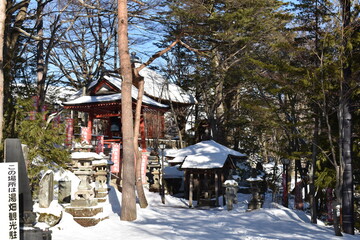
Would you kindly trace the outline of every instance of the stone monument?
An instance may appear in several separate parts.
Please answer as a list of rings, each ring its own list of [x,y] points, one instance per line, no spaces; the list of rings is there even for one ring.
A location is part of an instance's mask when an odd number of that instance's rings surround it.
[[[39,206],[42,208],[48,208],[53,200],[54,196],[54,175],[53,171],[50,170],[45,173],[40,181],[39,186],[39,197],[38,195],[39,201]]]
[[[71,181],[67,180],[62,180],[58,181],[58,202],[62,204],[70,203],[71,199]]]
[[[5,147],[4,158],[5,162],[18,162],[19,182],[19,204],[20,226],[20,239],[33,240],[51,240],[51,230],[44,231],[38,228],[34,227],[36,219],[36,215],[33,211],[33,204],[32,195],[29,186],[29,181],[24,157],[21,143],[19,139],[5,139]]]

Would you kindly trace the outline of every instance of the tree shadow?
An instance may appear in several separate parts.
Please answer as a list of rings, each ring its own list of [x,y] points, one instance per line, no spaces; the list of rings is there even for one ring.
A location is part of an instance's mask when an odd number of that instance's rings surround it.
[[[120,214],[121,210],[121,207],[119,199],[116,193],[116,191],[113,186],[110,186],[110,190],[108,195],[110,206],[111,204],[111,208],[114,213],[116,213]]]

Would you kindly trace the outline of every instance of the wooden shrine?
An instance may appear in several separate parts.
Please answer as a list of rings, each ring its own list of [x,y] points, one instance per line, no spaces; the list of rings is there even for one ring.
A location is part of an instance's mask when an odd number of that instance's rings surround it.
[[[95,119],[99,119],[105,121],[105,128],[103,134],[105,136],[104,143],[107,144],[114,142],[121,142],[121,79],[119,75],[114,73],[109,73],[101,78],[101,79],[92,83],[88,88],[86,95],[80,97],[70,101],[63,103],[65,109],[73,110],[79,112],[87,113],[88,115],[87,127],[90,135],[92,134],[93,125]],[[163,137],[164,129],[164,113],[169,110],[169,106],[158,102],[144,95],[143,99],[140,131],[142,141],[146,138]],[[136,105],[137,93],[137,89],[133,86],[132,96],[134,109]],[[148,122],[148,129],[145,129],[145,122]]]
[[[185,195],[189,200],[189,206],[193,207],[193,200],[197,200],[198,206],[219,206],[219,196],[224,194],[222,184],[228,179],[232,172],[232,170],[236,168],[236,162],[247,157],[246,155],[228,148],[212,140],[203,141],[179,150],[173,156],[175,161],[183,159],[180,165],[180,169],[184,171]]]
[[[115,72],[107,72],[100,78],[92,82],[82,94],[75,94],[73,98],[63,103],[64,108],[75,112],[79,112],[86,115],[87,119],[84,127],[86,135],[85,138],[90,145],[97,146],[97,135],[101,135],[103,148],[109,150],[115,143],[120,145],[117,149],[121,149],[121,86],[122,80],[120,75]],[[139,136],[140,140],[140,146],[143,152],[147,150],[146,140],[153,139],[160,139],[164,137],[165,129],[165,113],[170,110],[170,103],[174,108],[183,107],[188,107],[196,103],[195,98],[175,84],[169,82],[159,74],[145,66],[139,73],[140,77],[144,79],[144,94],[142,104],[140,126]],[[131,94],[133,101],[133,108],[135,112],[138,95],[138,91],[137,87],[133,85]],[[121,174],[121,152],[117,153],[118,159],[114,165],[117,169],[112,172]],[[93,129],[99,126],[99,121],[102,127],[100,134]],[[145,169],[147,164],[147,158],[141,160],[145,162]],[[135,67],[139,67],[139,63],[135,63]]]

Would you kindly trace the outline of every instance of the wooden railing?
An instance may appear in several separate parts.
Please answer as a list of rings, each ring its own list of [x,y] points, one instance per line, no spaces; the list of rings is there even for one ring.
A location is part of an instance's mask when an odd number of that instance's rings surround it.
[[[148,148],[158,149],[159,144],[166,144],[167,148],[175,148],[180,149],[181,147],[180,141],[178,140],[160,139],[146,139],[146,144]],[[186,147],[186,144],[183,140],[183,147]]]

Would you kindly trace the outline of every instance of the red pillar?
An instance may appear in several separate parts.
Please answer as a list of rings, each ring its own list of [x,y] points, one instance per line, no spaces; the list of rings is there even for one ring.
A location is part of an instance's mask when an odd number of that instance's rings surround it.
[[[92,132],[93,122],[93,118],[94,118],[92,114],[89,114],[87,129],[88,131],[88,136],[87,134],[88,139],[87,140],[89,144],[91,144]]]
[[[141,147],[143,152],[146,152],[146,143],[145,128],[145,123],[143,115],[142,114],[140,121],[140,127],[141,143]]]

